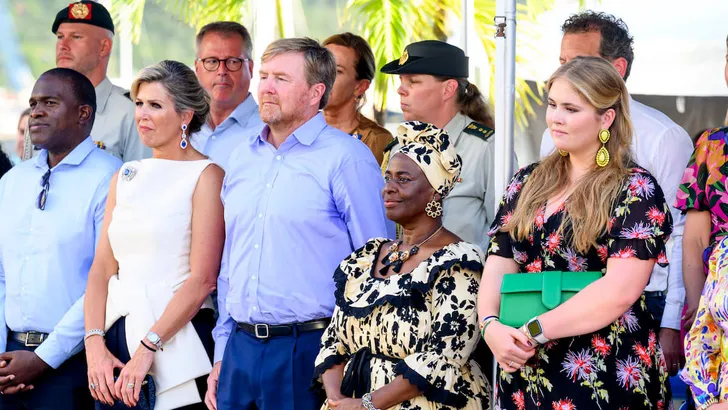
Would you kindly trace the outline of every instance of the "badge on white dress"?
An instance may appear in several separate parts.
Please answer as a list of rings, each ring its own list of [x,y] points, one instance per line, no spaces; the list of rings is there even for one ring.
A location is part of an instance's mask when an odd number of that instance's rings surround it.
[[[128,181],[132,180],[135,176],[137,171],[134,167],[130,166],[126,166],[122,171],[122,178],[124,181]]]

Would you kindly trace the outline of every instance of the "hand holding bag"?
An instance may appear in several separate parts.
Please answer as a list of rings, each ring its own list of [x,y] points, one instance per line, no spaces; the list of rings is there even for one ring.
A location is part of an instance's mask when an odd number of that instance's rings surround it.
[[[516,328],[523,326],[526,322],[557,307],[590,284],[603,276],[601,272],[548,271],[539,273],[524,273],[504,274],[501,287],[500,322],[508,326]]]

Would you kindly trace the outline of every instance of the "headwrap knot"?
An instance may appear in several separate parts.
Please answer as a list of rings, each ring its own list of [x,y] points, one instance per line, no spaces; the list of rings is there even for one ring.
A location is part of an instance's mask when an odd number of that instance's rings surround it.
[[[403,123],[398,126],[397,137],[400,147],[397,153],[405,154],[410,158],[420,167],[433,188],[443,199],[450,193],[454,185],[458,181],[462,166],[462,162],[454,147],[450,142],[446,131],[427,123],[413,121]]]

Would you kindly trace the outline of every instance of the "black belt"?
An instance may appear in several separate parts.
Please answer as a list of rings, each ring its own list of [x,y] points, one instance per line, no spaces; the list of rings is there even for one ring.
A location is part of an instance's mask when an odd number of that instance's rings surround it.
[[[661,291],[646,291],[645,293],[644,291],[645,297],[653,297],[660,298],[665,296],[665,292]]]
[[[16,341],[23,344],[27,347],[35,347],[40,346],[40,344],[48,338],[49,334],[45,333],[32,331],[24,332],[15,332],[11,331],[9,336]]]
[[[318,319],[301,323],[297,323],[280,325],[237,323],[237,327],[245,332],[254,336],[259,339],[267,339],[271,337],[276,337],[292,335],[294,331],[301,332],[307,332],[324,329],[329,325],[331,319]]]

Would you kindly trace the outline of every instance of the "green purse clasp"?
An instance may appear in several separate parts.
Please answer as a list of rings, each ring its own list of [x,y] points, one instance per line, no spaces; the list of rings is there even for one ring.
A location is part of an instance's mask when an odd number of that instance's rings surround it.
[[[562,302],[562,280],[563,276],[561,271],[547,271],[542,273],[542,302],[545,307],[550,310],[559,306]]]

